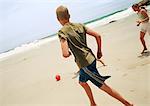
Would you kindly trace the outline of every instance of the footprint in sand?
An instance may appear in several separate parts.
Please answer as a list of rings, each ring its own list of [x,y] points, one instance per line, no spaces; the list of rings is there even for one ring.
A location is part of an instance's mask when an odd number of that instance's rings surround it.
[[[27,59],[28,58],[23,58],[23,61],[26,61]]]
[[[126,73],[121,76],[125,77],[129,74]]]
[[[118,58],[117,61],[121,61],[122,60]]]
[[[130,90],[130,92],[134,92],[136,90]]]

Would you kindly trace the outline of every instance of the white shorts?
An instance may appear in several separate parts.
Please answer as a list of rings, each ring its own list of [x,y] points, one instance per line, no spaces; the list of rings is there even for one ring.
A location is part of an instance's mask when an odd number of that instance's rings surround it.
[[[148,31],[149,35],[150,33],[150,23],[148,22],[146,23],[142,23],[141,26],[141,31],[145,33]]]

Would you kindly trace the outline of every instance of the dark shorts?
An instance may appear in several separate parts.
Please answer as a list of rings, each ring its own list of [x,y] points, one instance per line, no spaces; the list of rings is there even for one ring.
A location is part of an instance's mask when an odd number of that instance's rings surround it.
[[[100,88],[103,84],[106,79],[110,78],[110,76],[101,76],[98,71],[96,67],[96,60],[94,60],[94,62],[88,66],[86,67],[81,68],[80,71],[79,75],[80,75],[79,77],[79,81],[82,82],[87,82],[89,80],[95,85]]]

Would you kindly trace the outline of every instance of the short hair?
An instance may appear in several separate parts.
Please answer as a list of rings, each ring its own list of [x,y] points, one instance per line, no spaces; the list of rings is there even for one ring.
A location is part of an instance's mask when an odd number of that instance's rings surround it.
[[[56,10],[56,14],[58,19],[69,19],[70,17],[69,11],[68,11],[67,7],[60,5],[62,6],[59,6]]]

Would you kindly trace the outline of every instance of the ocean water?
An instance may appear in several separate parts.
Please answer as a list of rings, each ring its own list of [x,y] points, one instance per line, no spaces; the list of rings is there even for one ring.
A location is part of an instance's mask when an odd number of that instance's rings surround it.
[[[56,18],[55,12],[56,8],[60,5],[64,5],[67,6],[70,12],[71,16],[71,21],[74,22],[79,22],[84,23],[93,22],[93,20],[101,19],[101,17],[107,16],[118,11],[124,10],[128,8],[133,4],[139,2],[139,0],[81,0],[30,0],[0,0],[0,53],[3,53],[22,45],[28,43],[50,36],[51,36],[57,32],[61,27]],[[107,19],[103,22],[106,23]]]

